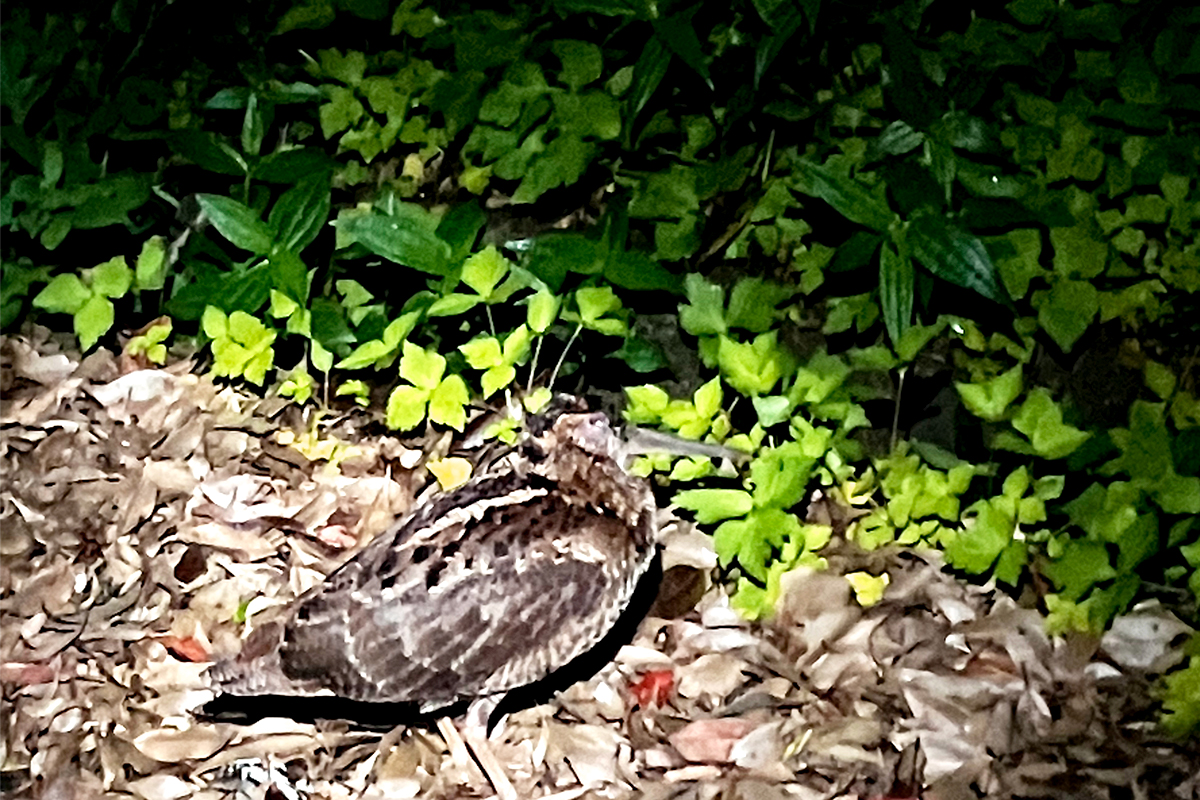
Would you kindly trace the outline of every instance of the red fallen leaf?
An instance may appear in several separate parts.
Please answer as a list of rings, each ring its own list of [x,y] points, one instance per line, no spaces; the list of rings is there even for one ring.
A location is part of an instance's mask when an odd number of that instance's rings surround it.
[[[25,686],[52,682],[56,676],[55,669],[48,664],[41,662],[5,662],[0,664],[0,682],[9,683]]]
[[[756,728],[758,724],[749,720],[738,718],[720,718],[716,719],[694,721],[669,736],[668,741],[687,761],[695,763],[729,763],[733,745]]]
[[[174,655],[181,660],[192,662],[204,662],[210,660],[209,654],[204,645],[193,637],[186,637],[166,636],[161,639],[162,644]]]
[[[670,698],[673,690],[674,680],[673,670],[652,670],[643,674],[640,680],[630,685],[630,689],[639,706],[646,707],[651,705],[664,706]]]

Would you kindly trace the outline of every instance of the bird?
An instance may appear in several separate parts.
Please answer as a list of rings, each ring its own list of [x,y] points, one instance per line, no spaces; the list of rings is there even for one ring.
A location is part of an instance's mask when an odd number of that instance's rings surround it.
[[[541,680],[597,645],[619,620],[657,551],[657,506],[648,482],[625,471],[625,445],[604,413],[583,411],[578,401],[565,400],[530,423],[527,441],[463,486],[423,502],[291,604],[279,617],[253,629],[239,653],[208,670],[215,689],[230,695],[331,695],[367,703],[415,703],[425,714],[468,701],[477,726],[507,692]]]

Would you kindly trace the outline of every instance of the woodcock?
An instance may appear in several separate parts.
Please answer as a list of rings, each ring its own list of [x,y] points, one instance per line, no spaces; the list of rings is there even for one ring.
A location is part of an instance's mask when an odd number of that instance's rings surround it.
[[[603,414],[565,413],[552,421],[500,465],[453,491],[422,505],[295,601],[286,614],[252,632],[239,656],[214,666],[211,674],[218,687],[229,694],[335,695],[367,702],[415,702],[426,713],[467,699],[479,702],[541,679],[596,645],[615,624],[653,559],[656,546],[656,507],[648,484],[624,472],[621,442]]]

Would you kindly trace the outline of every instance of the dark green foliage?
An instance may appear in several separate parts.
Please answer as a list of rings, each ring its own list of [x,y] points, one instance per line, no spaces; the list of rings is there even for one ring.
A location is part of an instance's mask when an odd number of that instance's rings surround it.
[[[158,362],[171,335],[209,346],[214,374],[258,384],[274,379],[296,403],[336,395],[367,403],[371,385],[388,387],[387,421],[405,431],[426,423],[462,428],[467,401],[531,383],[539,369],[583,375],[585,390],[628,389],[630,419],[744,449],[753,458],[742,486],[720,481],[708,459],[647,460],[638,467],[675,481],[712,481],[677,498],[713,529],[722,563],[738,573],[737,605],[750,615],[769,613],[785,570],[821,564],[820,550],[836,533],[867,547],[891,543],[940,546],[953,568],[1039,595],[1052,628],[1099,630],[1152,587],[1192,598],[1177,611],[1195,616],[1200,584],[1200,427],[1195,342],[1200,332],[1200,124],[1200,13],[1185,4],[1030,0],[966,6],[773,0],[673,3],[560,0],[548,4],[346,0],[249,4],[201,26],[187,4],[129,0],[81,11],[3,10],[0,189],[4,271],[0,323],[9,331],[29,318],[74,329],[85,349],[170,314],[126,347]],[[1165,702],[1175,733],[1195,727],[1195,664],[1171,678]],[[839,525],[820,523],[823,505],[836,506]]]

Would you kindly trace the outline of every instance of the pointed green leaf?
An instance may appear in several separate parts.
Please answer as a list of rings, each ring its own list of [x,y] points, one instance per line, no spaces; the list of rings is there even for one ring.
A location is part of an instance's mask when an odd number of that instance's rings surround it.
[[[880,258],[880,298],[885,324],[892,343],[899,343],[911,325],[913,304],[915,289],[915,275],[911,259],[905,254],[899,253],[893,244],[884,244]]]
[[[229,197],[211,194],[197,194],[197,199],[201,207],[216,229],[235,246],[259,255],[265,255],[270,252],[272,241],[271,230],[260,220],[255,212],[245,205]]]
[[[935,275],[954,284],[974,291],[998,303],[1008,304],[1008,298],[997,282],[996,270],[986,249],[978,238],[952,225],[940,216],[926,215],[912,220],[905,234],[907,243],[921,264]]]
[[[277,232],[277,240],[282,247],[298,254],[314,240],[329,218],[331,207],[329,175],[323,172],[303,179],[282,195],[271,211],[269,218],[269,226]]]
[[[344,216],[336,222],[338,230],[374,253],[397,263],[436,275],[444,276],[450,273],[449,259],[450,246],[434,234],[432,225],[421,219],[427,214],[415,214],[403,218],[378,215],[358,216]]]
[[[511,384],[516,376],[515,368],[508,364],[501,364],[487,370],[481,377],[481,384],[483,395],[486,399],[499,390]]]
[[[74,314],[93,296],[93,292],[74,274],[60,274],[52,279],[34,298],[32,302],[34,306],[55,313],[63,313]]]
[[[887,230],[896,216],[884,201],[880,199],[855,179],[813,162],[802,160],[796,163],[796,188],[800,191],[823,200],[848,219],[881,233]]]

